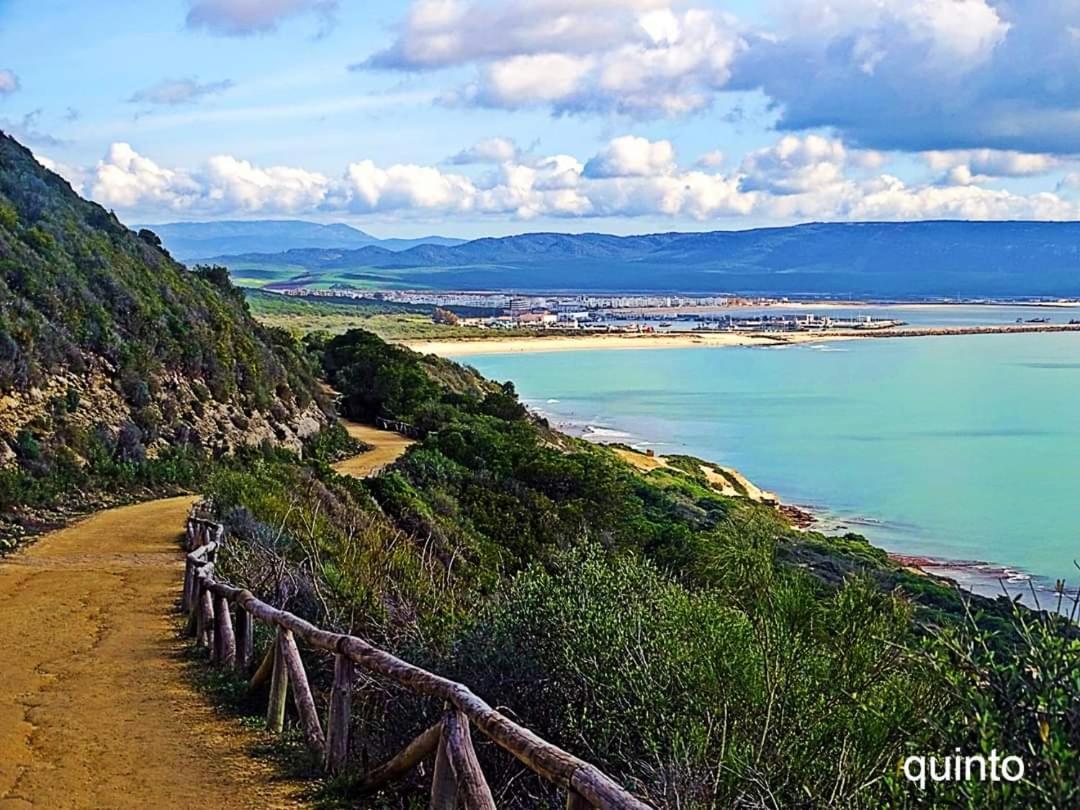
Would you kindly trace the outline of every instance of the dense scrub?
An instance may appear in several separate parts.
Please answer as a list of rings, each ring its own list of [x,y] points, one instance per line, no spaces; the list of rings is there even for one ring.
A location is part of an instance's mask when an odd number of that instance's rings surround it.
[[[553,432],[522,409],[510,385],[497,386],[462,368],[393,348],[362,332],[312,342],[351,416],[404,418],[427,436],[390,471],[368,482],[341,479],[324,467],[269,464],[219,478],[214,487],[228,521],[247,539],[227,562],[229,574],[318,621],[368,636],[411,660],[469,683],[479,694],[554,742],[594,761],[664,807],[925,806],[928,797],[906,783],[896,769],[903,756],[998,751],[1023,755],[1033,779],[1020,785],[972,784],[929,793],[939,806],[1065,806],[1076,800],[1080,645],[1062,622],[998,601],[966,601],[936,581],[905,572],[855,534],[836,539],[793,530],[774,509],[716,493],[700,476],[697,465],[638,474],[611,452]],[[365,742],[356,757],[374,762],[393,753],[440,711],[414,697],[370,683],[356,702]],[[486,745],[480,755],[503,807],[545,807],[558,797]],[[385,799],[403,807],[422,784]]]
[[[232,287],[223,268],[187,269],[173,261],[150,231],[131,232],[102,207],[79,198],[62,178],[37,164],[30,152],[0,132],[0,509],[7,517],[17,508],[53,508],[61,501],[93,500],[87,489],[108,493],[162,482],[191,482],[194,459],[228,453],[246,444],[283,443],[295,450],[326,421],[313,369],[304,352],[286,332],[262,327],[249,316],[242,293]],[[32,524],[29,513],[17,519]]]

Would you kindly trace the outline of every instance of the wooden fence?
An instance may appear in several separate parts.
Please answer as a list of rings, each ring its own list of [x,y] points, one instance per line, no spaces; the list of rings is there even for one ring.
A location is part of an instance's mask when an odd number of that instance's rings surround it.
[[[412,439],[421,440],[424,438],[424,433],[420,428],[399,420],[395,420],[382,417],[376,417],[376,427],[382,430],[391,431],[395,432]]]
[[[187,521],[185,578],[182,603],[189,616],[189,631],[200,645],[206,645],[214,666],[234,668],[246,677],[253,664],[254,622],[262,622],[276,629],[276,638],[249,682],[253,690],[270,682],[266,724],[271,732],[283,731],[287,698],[291,691],[298,721],[308,746],[320,757],[327,772],[338,774],[346,767],[349,748],[352,685],[356,666],[420,696],[441,699],[447,708],[441,721],[426,730],[395,756],[364,774],[363,788],[371,792],[403,776],[434,752],[430,807],[434,810],[493,810],[495,804],[473,748],[471,733],[474,728],[526,765],[531,771],[565,790],[567,810],[590,808],[644,810],[651,808],[593,766],[560,749],[495,710],[464,686],[401,660],[359,638],[325,631],[294,615],[263,602],[248,591],[215,579],[213,559],[225,540],[225,527],[211,519],[205,505],[196,505]],[[334,675],[324,731],[296,640],[335,656]]]

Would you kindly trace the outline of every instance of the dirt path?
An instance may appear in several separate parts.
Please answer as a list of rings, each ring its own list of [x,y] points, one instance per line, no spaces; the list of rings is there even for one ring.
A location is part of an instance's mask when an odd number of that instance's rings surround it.
[[[301,787],[281,780],[273,765],[248,755],[247,746],[257,738],[236,719],[220,715],[188,684],[182,659],[185,643],[177,636],[174,609],[183,574],[177,539],[192,498],[180,497],[110,510],[46,537],[0,564],[0,808],[91,808],[294,807]]]
[[[334,469],[341,474],[364,477],[375,474],[382,468],[394,462],[415,442],[396,433],[380,430],[373,427],[345,421],[343,422],[350,436],[369,445],[374,449],[333,465]]]

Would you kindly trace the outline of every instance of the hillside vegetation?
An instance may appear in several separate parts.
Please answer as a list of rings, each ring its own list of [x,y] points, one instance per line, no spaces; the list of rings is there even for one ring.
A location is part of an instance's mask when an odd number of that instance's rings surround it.
[[[403,418],[426,435],[390,471],[366,482],[343,478],[325,467],[265,459],[250,469],[217,475],[210,487],[224,519],[241,539],[219,563],[226,574],[318,624],[363,635],[416,663],[461,680],[541,735],[587,758],[663,807],[1067,806],[1079,799],[1080,643],[1065,621],[1019,609],[1007,600],[966,600],[944,583],[904,570],[856,534],[836,538],[793,529],[775,509],[713,490],[697,462],[638,473],[613,451],[562,435],[525,411],[510,384],[498,385],[459,365],[387,345],[369,333],[308,340],[351,418]],[[934,784],[922,795],[905,783],[896,766],[906,754],[952,753],[957,746],[969,753],[1023,752],[1030,782]],[[362,758],[376,764],[437,718],[442,708],[373,684],[358,695],[353,708],[364,731]],[[498,753],[482,746],[480,757],[502,807],[557,807],[560,798]],[[428,787],[420,780],[364,806],[413,807]],[[325,689],[331,673],[313,660],[317,682]]]
[[[50,507],[102,488],[122,493],[146,481],[152,485],[189,478],[198,457],[218,456],[264,442],[297,450],[327,423],[326,405],[320,402],[312,367],[287,332],[262,327],[249,316],[242,294],[232,288],[223,268],[186,269],[163,251],[152,232],[129,232],[111,213],[78,197],[63,179],[39,165],[28,150],[0,133],[0,511],[15,524],[33,522],[33,515],[13,516],[16,508]]]

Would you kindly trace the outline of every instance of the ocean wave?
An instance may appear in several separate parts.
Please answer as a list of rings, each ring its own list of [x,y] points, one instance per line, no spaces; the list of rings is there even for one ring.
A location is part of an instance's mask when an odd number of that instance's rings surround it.
[[[610,440],[627,439],[632,438],[632,434],[623,431],[608,427],[591,425],[586,425],[584,438],[591,440],[595,440],[599,439]]]

